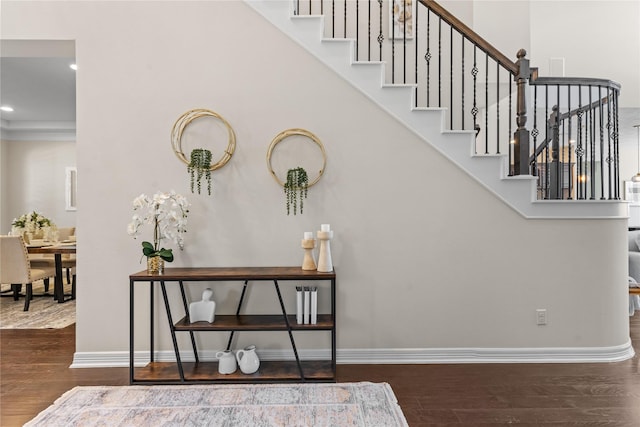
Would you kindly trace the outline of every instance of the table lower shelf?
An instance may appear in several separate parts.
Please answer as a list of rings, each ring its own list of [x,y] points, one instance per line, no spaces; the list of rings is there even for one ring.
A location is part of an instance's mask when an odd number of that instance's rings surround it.
[[[210,382],[222,383],[277,382],[281,381],[298,382],[304,381],[327,382],[336,382],[332,361],[305,361],[301,362],[304,375],[304,380],[300,378],[299,370],[295,361],[261,361],[259,370],[253,374],[243,374],[239,368],[234,374],[219,374],[217,362],[186,362],[182,364],[185,378],[185,382],[197,382],[201,383]],[[181,383],[177,362],[153,362],[143,367],[134,369],[134,378],[131,383],[171,384]]]

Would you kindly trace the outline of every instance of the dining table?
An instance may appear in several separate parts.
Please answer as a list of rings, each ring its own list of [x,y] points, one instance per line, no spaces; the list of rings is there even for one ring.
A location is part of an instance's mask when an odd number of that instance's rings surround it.
[[[54,254],[55,264],[54,295],[54,299],[59,303],[66,302],[64,292],[64,288],[62,260],[62,255],[67,254],[76,254],[76,242],[71,242],[67,243],[64,242],[60,243],[40,245],[39,244],[33,245],[27,245],[27,250],[29,254]]]

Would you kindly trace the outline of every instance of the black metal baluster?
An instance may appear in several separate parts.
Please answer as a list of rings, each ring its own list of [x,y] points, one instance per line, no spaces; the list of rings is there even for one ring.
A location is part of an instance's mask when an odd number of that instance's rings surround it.
[[[572,193],[573,174],[572,165],[572,155],[571,148],[572,134],[572,125],[573,117],[569,113],[568,122],[568,170],[568,195],[567,200],[573,200]],[[572,107],[571,98],[571,85],[568,85],[568,108],[570,112]]]
[[[592,91],[592,87],[593,86],[589,85],[589,92],[590,118],[591,126],[590,131],[591,135],[590,136],[591,168],[590,172],[591,178],[591,192],[590,199],[595,200],[596,191],[595,182],[595,154],[595,117],[593,109]]]
[[[453,106],[454,108],[453,101],[453,82],[454,78],[453,71],[453,26],[450,25],[450,102],[449,106],[450,126],[450,130],[453,130],[453,121],[454,111]]]
[[[553,148],[552,154],[552,161],[557,159],[558,164],[556,172],[555,189],[556,199],[562,199],[561,195],[562,193],[562,174],[563,166],[560,157],[560,152],[553,152],[560,149],[559,144]],[[560,85],[556,85],[556,95],[557,111],[556,126],[560,125],[559,121],[561,117],[560,114],[560,95],[561,89]]]
[[[477,63],[477,47],[478,46],[474,45],[473,58],[474,64],[471,73],[473,77],[473,107],[471,111],[473,116],[474,130],[476,133],[476,141],[477,143],[478,129],[479,125],[477,123],[477,115],[478,111],[477,104],[477,76],[478,72]],[[474,142],[474,154],[477,154],[477,146]]]
[[[441,88],[442,84],[441,83],[442,79],[441,74],[441,66],[442,60],[441,56],[442,50],[442,18],[439,17],[438,38],[438,107],[442,107],[441,96]]]
[[[559,190],[558,188],[559,199],[564,199],[564,180],[565,172],[564,167],[566,163],[566,156],[565,152],[566,146],[566,130],[567,124],[566,120],[562,120],[562,139],[561,148],[559,161],[560,159],[559,166],[559,177],[558,184]]]
[[[608,177],[609,186],[608,197],[610,201],[613,197],[612,196],[613,191],[612,172],[612,163],[614,159],[612,157],[611,134],[611,96],[610,89],[611,88],[607,87],[607,123],[606,127],[607,131],[607,135],[608,151],[607,149]]]
[[[371,62],[371,1],[373,0],[369,0],[367,4],[368,4],[368,13],[367,30],[368,34],[367,41],[367,60]]]
[[[390,40],[391,42],[391,76],[392,74],[391,83],[394,84],[395,82],[395,37],[396,39],[395,32],[395,23],[393,14],[394,14],[393,8],[390,10],[391,16],[390,18],[392,23],[391,28]]]
[[[382,28],[383,28],[383,9],[382,11],[383,4],[383,0],[378,0],[379,6],[379,32],[378,36],[379,52],[379,61],[382,61],[382,47],[384,39]]]
[[[485,52],[485,154],[489,154],[489,130],[488,126],[489,106],[489,95],[488,91],[489,83],[488,78],[489,80],[489,58],[488,53]]]
[[[582,185],[583,179],[583,157],[582,134],[582,128],[583,122],[582,117],[584,113],[582,109],[582,87],[578,84],[578,91],[577,134],[576,157],[577,165],[578,169],[577,174],[577,181],[576,185],[577,189],[577,199],[582,200],[584,196]]]
[[[599,132],[600,154],[600,165],[601,191],[601,195],[600,199],[603,200],[605,199],[604,183],[604,168],[605,164],[604,157],[604,135],[603,120],[604,122],[603,113],[603,108],[601,86],[598,86],[598,99],[599,121]]]
[[[613,92],[613,147],[615,170],[615,199],[620,201],[620,147],[618,137],[620,136],[619,132],[620,130],[618,120],[618,97],[620,93],[617,88]]]
[[[539,132],[537,125],[537,86],[534,86],[533,114],[533,129],[531,133],[533,137],[533,164],[532,173],[534,176],[538,176],[538,187],[542,187],[540,180],[538,169],[537,143],[537,139]],[[541,197],[542,194],[537,198]]]
[[[496,83],[496,127],[496,135],[497,139],[496,144],[497,147],[496,154],[500,154],[500,134],[499,130],[500,128],[499,124],[500,120],[500,63],[496,60],[496,74],[497,78]]]
[[[347,36],[347,13],[348,15],[347,8],[347,1],[344,1],[344,8],[343,27],[343,33],[344,37],[342,38],[346,38]]]
[[[419,92],[418,87],[419,79],[418,68],[419,38],[419,28],[418,24],[419,14],[419,7],[416,10],[414,21],[414,29],[415,33],[414,35],[415,45],[415,49],[414,58],[415,68],[414,79],[416,87],[414,91],[415,100],[414,107],[418,107],[419,101],[418,103]]]
[[[549,92],[549,86],[545,86],[545,140],[546,142],[545,151],[544,186],[544,199],[549,199],[549,141],[550,143],[549,134],[550,126],[549,109],[548,100]]]
[[[335,0],[332,0],[332,38],[335,38]]]
[[[427,81],[426,82],[427,87],[426,90],[426,106],[429,107],[430,105],[430,61],[432,56],[430,50],[430,10],[427,10],[427,49],[425,54],[426,68]]]
[[[465,128],[465,61],[464,57],[465,37],[461,34],[461,82],[461,129],[464,130]]]
[[[407,54],[407,23],[406,14],[403,20],[403,84],[406,84],[406,70],[407,66],[406,62]],[[401,13],[405,14],[405,12],[406,4],[407,0],[403,0],[403,9]]]

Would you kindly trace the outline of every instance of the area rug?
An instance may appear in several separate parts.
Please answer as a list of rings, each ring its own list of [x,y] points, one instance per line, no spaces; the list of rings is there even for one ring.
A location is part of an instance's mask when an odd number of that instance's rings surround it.
[[[76,304],[75,300],[59,304],[53,300],[53,296],[36,296],[30,303],[29,311],[24,312],[24,297],[21,296],[18,301],[14,301],[12,297],[4,296],[0,300],[0,328],[5,329],[36,329],[63,328],[75,323]],[[41,294],[44,290],[41,283],[34,284],[34,294]],[[70,293],[71,287],[65,284],[65,293]],[[2,285],[3,291],[11,287],[8,285]],[[53,294],[53,284],[50,287],[50,293]]]
[[[252,426],[270,427],[274,426],[301,427],[357,426],[362,427],[409,427],[390,386],[386,383],[353,383],[220,385],[153,386],[119,386],[76,387],[67,392],[25,426],[195,426],[247,427]]]

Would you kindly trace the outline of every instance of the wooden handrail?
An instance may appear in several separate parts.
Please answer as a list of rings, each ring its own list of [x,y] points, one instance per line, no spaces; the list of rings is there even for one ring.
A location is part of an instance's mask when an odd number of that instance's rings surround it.
[[[572,85],[573,86],[588,86],[608,88],[620,91],[621,85],[614,81],[607,79],[576,77],[537,77],[537,68],[535,73],[532,73],[532,77],[530,81],[530,85],[541,85],[564,86]]]
[[[459,20],[435,1],[433,0],[417,0],[422,4],[458,31],[466,38],[476,45],[493,59],[499,63],[513,75],[517,75],[518,71],[517,65],[492,45]]]

